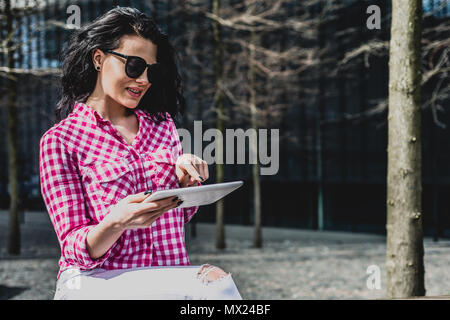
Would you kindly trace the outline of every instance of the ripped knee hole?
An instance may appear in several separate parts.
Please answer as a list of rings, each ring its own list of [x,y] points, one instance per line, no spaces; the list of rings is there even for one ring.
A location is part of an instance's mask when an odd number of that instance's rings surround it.
[[[228,276],[230,274],[217,267],[208,264],[204,264],[200,269],[197,274],[197,278],[201,280],[204,284],[207,284],[214,281],[219,281]]]

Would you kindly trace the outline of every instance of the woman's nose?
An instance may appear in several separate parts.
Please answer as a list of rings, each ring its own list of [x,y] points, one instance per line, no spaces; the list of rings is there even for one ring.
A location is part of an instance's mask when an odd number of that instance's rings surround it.
[[[149,84],[148,73],[148,66],[137,79],[136,77],[136,81],[137,81],[141,84]]]

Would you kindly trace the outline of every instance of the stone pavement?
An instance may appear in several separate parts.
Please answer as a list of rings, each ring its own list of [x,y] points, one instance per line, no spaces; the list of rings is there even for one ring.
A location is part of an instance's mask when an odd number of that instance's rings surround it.
[[[385,236],[358,233],[272,228],[263,228],[263,249],[252,248],[253,227],[249,226],[227,225],[225,228],[227,248],[223,250],[215,249],[215,224],[198,223],[197,228],[197,237],[188,241],[188,252],[192,265],[207,263],[216,265],[231,273],[244,299],[383,299],[385,295]],[[20,256],[11,256],[6,253],[7,225],[7,211],[0,211],[0,299],[52,299],[58,269],[59,248],[55,233],[45,212],[25,212],[25,223],[21,226],[22,252]],[[428,296],[450,295],[450,277],[448,273],[450,262],[450,240],[435,242],[427,238],[423,241],[425,245],[425,284]],[[381,289],[373,288],[368,281],[369,275],[366,270],[370,266],[380,271]]]

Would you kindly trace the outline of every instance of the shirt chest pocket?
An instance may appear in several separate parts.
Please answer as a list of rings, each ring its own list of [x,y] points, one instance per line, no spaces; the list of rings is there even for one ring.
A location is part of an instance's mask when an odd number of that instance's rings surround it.
[[[123,198],[131,194],[135,193],[135,185],[133,172],[129,166],[118,159],[117,161],[103,162],[89,168],[89,174],[93,182],[92,192],[106,205],[114,204]]]
[[[151,188],[154,190],[169,188],[173,188],[178,185],[175,170],[175,166],[176,162],[172,154],[171,150],[162,148],[153,152],[149,152],[144,155],[144,159],[145,169],[152,184]]]

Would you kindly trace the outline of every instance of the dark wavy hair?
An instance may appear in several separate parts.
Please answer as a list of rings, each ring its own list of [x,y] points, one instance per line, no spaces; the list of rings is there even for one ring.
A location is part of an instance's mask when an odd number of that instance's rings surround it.
[[[162,33],[154,21],[147,15],[134,8],[116,6],[90,23],[77,30],[70,36],[67,46],[59,55],[62,62],[62,71],[60,92],[61,98],[57,104],[55,111],[57,122],[67,117],[72,111],[76,101],[85,102],[94,89],[96,84],[98,74],[93,64],[92,55],[93,50],[98,49],[103,51],[116,49],[120,43],[120,38],[125,35],[137,35],[152,41],[157,47],[157,60],[161,65],[162,79],[157,83],[153,83],[141,99],[137,107],[146,110],[156,122],[167,120],[165,112],[169,113],[174,120],[178,114],[184,114],[186,104],[183,94],[183,87],[182,80],[177,68],[176,61],[178,57],[166,34]]]

